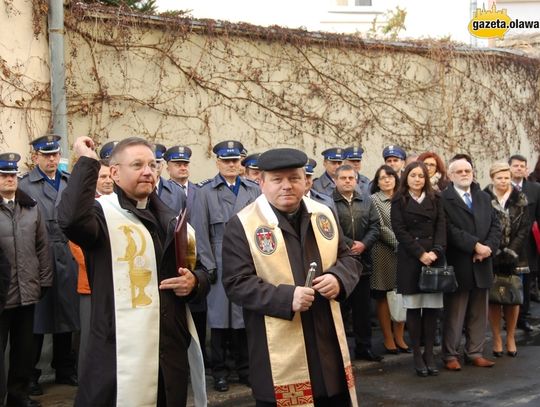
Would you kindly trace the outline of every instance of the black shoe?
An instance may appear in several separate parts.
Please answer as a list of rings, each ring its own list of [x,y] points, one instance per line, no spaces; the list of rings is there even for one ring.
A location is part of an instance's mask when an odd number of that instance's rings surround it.
[[[434,366],[427,366],[426,368],[430,376],[437,376],[439,374],[439,370]]]
[[[511,357],[517,357],[517,350],[515,351],[507,351],[507,355]]]
[[[383,356],[379,355],[373,353],[371,349],[367,349],[359,352],[355,352],[355,358],[358,359],[376,362],[381,362],[384,358]]]
[[[523,320],[518,320],[517,327],[517,328],[522,330],[525,332],[529,333],[533,331],[534,330],[530,324],[527,320],[521,319]]]
[[[7,395],[7,399],[6,406],[9,407],[41,407],[41,403],[36,400],[34,400],[27,396],[16,396],[9,394]]]
[[[244,377],[240,377],[239,379],[239,383],[242,384],[243,384],[248,387],[251,388],[251,384],[250,380],[248,376]]]
[[[492,351],[493,356],[497,357],[498,358],[502,357],[503,355],[503,351]]]
[[[428,369],[425,367],[421,368],[415,368],[415,369],[417,376],[422,377],[427,377],[429,373],[428,374]]]
[[[60,384],[72,386],[78,386],[78,379],[76,374],[70,374],[72,375],[64,376],[56,376],[55,382],[56,384]]]
[[[40,396],[44,394],[43,390],[37,379],[32,378],[29,383],[28,387],[28,391],[29,395],[34,396]]]
[[[400,353],[412,353],[412,349],[409,347],[405,348],[398,346],[397,347]]]
[[[225,392],[229,390],[229,386],[228,382],[226,378],[217,378],[219,379],[214,379],[214,389],[219,392]]]
[[[386,354],[397,355],[399,352],[398,348],[391,349],[387,348],[384,345],[384,347]]]

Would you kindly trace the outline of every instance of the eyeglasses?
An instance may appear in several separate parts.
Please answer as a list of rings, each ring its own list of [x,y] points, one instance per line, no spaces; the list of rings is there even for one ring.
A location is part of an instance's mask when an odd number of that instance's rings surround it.
[[[437,167],[437,164],[435,163],[428,163],[424,162],[424,165],[427,167]]]
[[[470,169],[464,169],[462,170],[457,170],[453,171],[453,173],[458,174],[471,174],[472,172],[472,170]]]
[[[155,161],[145,163],[138,161],[136,161],[128,164],[124,164],[118,163],[114,165],[122,166],[126,166],[130,169],[134,171],[140,171],[147,167],[153,172],[157,172],[159,167],[159,164]]]

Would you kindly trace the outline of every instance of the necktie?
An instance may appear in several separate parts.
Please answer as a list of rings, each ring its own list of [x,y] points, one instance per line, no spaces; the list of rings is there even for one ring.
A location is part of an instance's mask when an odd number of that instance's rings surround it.
[[[469,193],[464,193],[464,200],[469,209],[472,209],[472,201]]]
[[[180,185],[183,191],[187,198],[187,187],[184,185]]]

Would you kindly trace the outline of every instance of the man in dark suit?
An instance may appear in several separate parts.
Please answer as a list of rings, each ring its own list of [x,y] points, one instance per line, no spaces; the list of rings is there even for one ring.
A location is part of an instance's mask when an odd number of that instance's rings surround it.
[[[477,184],[473,184],[473,167],[466,159],[459,159],[450,163],[449,174],[452,184],[442,193],[443,201],[447,217],[447,262],[454,267],[458,284],[458,291],[444,295],[445,312],[442,353],[447,370],[457,371],[461,369],[458,352],[463,328],[465,323],[466,339],[464,351],[466,361],[478,367],[492,367],[494,362],[483,357],[483,350],[487,320],[488,291],[493,282],[492,255],[499,246],[501,235],[500,225],[491,205],[491,200],[488,194],[480,190]]]
[[[525,194],[528,202],[529,215],[532,222],[536,221],[540,223],[540,183],[526,181],[527,171],[527,159],[521,155],[512,155],[508,161],[510,167],[512,183],[516,188]],[[527,250],[527,256],[530,274],[525,274],[523,279],[524,299],[523,304],[521,307],[517,327],[527,332],[531,332],[533,329],[527,319],[527,314],[529,313],[531,293],[532,293],[531,287],[538,293],[537,277],[538,273],[538,254],[533,234],[532,235],[532,227],[526,244]]]

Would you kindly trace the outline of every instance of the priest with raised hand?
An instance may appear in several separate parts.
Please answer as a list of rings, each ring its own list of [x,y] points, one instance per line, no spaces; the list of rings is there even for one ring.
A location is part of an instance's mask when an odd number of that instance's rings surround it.
[[[280,148],[265,152],[259,157],[258,166],[262,171],[260,184],[262,195],[232,218],[227,225],[223,242],[223,283],[227,294],[232,301],[243,307],[249,350],[251,383],[256,405],[261,407],[283,405],[308,406],[357,406],[354,378],[338,301],[342,301],[351,293],[359,278],[358,270],[343,240],[341,231],[331,210],[326,206],[304,196],[306,185],[305,166],[309,158],[298,149]]]
[[[83,248],[87,260],[89,280],[92,290],[92,315],[86,362],[80,378],[75,406],[161,406],[174,407],[186,405],[189,372],[191,367],[192,382],[197,378],[199,386],[195,385],[195,394],[204,384],[204,372],[199,344],[186,303],[204,298],[208,291],[208,281],[205,272],[176,267],[174,237],[176,214],[156,196],[157,166],[152,146],[144,139],[133,137],[122,140],[115,146],[110,159],[111,175],[115,183],[114,193],[95,198],[95,187],[100,167],[92,139],[82,136],[75,141],[73,150],[80,158],[74,167],[70,184],[66,187],[59,206],[59,223],[69,239]],[[198,399],[197,405],[205,405],[205,400]],[[193,369],[195,363],[200,370]]]

